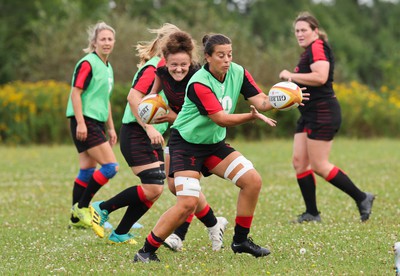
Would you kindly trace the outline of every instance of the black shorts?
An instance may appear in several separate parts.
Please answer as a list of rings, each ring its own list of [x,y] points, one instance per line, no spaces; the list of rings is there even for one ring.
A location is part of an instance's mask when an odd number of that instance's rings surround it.
[[[163,150],[161,144],[153,145],[146,132],[139,124],[135,122],[136,123],[122,124],[120,132],[120,148],[123,155],[126,161],[130,167],[145,165],[153,163],[159,161],[164,162]]]
[[[302,114],[297,122],[296,133],[306,132],[309,139],[329,141],[332,140],[339,129],[341,124],[341,109],[339,104],[336,98],[327,99],[319,100],[314,102],[306,103],[306,106],[301,109]]]
[[[201,172],[206,177],[211,175],[210,171],[231,153],[237,151],[224,141],[214,144],[192,144],[183,139],[176,129],[172,129],[169,141],[170,161],[169,177],[173,177],[175,172],[189,170]]]
[[[105,132],[105,123],[84,116],[85,123],[87,128],[87,139],[84,141],[77,140],[76,135],[77,122],[75,117],[70,117],[70,127],[72,138],[76,147],[78,152],[81,153],[89,149],[104,143],[108,141]]]

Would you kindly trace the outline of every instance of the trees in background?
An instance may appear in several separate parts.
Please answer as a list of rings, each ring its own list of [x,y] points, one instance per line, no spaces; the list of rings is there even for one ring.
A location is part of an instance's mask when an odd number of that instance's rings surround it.
[[[400,85],[400,41],[400,29],[397,24],[400,13],[400,4],[375,0],[373,6],[359,5],[357,1],[339,0],[333,1],[329,4],[317,4],[310,0],[204,0],[200,1],[186,0],[113,0],[74,0],[6,1],[2,0],[0,6],[0,84],[16,80],[33,81],[48,79],[69,82],[75,61],[83,54],[82,49],[86,47],[86,27],[102,19],[116,28],[117,34],[116,48],[111,58],[116,73],[116,82],[130,82],[138,62],[134,52],[134,46],[138,41],[150,39],[152,35],[147,32],[147,28],[156,28],[165,22],[170,22],[191,33],[198,43],[204,34],[210,32],[221,32],[232,38],[234,45],[234,59],[247,67],[261,84],[269,85],[277,81],[278,72],[283,68],[294,68],[300,50],[293,35],[292,23],[299,11],[308,10],[320,20],[321,25],[327,32],[336,56],[336,81],[356,80],[372,87],[384,85],[395,87]]]

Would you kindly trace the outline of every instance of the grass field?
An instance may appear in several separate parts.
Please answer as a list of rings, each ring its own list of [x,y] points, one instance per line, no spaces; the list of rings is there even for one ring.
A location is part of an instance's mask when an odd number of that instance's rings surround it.
[[[77,156],[73,146],[39,146],[10,148],[0,147],[0,246],[1,250],[0,271],[1,275],[79,275],[83,274],[150,275],[198,274],[205,275],[394,275],[393,243],[400,240],[399,202],[400,142],[396,140],[351,140],[339,138],[334,143],[331,161],[348,173],[360,188],[377,195],[371,219],[366,223],[360,223],[357,208],[352,199],[321,179],[317,179],[317,194],[322,220],[321,224],[293,224],[289,222],[305,209],[291,166],[291,140],[275,140],[259,142],[232,142],[232,145],[252,161],[263,177],[264,184],[250,234],[256,242],[269,248],[272,253],[267,257],[258,259],[246,254],[234,255],[230,248],[233,232],[236,199],[238,191],[231,183],[213,176],[203,179],[202,184],[203,190],[217,216],[224,216],[230,221],[225,236],[225,248],[220,252],[212,252],[207,232],[198,220],[194,219],[185,242],[185,251],[176,254],[163,247],[157,252],[162,263],[142,264],[132,263],[133,257],[160,215],[174,202],[174,198],[167,189],[151,210],[139,222],[145,227],[131,230],[137,235],[138,245],[111,246],[106,243],[106,239],[97,238],[91,230],[73,230],[67,229],[73,181],[77,172]],[[132,175],[116,146],[115,151],[121,167],[116,177],[95,196],[95,200],[103,200],[138,182],[138,178]],[[111,215],[109,223],[116,225],[125,210],[118,210]],[[305,254],[298,253],[301,248],[307,249]]]

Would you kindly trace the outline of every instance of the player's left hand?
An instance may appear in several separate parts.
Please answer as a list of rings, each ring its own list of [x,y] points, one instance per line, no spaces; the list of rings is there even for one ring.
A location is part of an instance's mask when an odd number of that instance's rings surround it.
[[[254,118],[259,119],[263,121],[273,127],[276,126],[277,121],[266,116],[258,112],[256,108],[252,105],[251,106],[251,113]]]
[[[108,132],[109,138],[109,142],[111,146],[114,146],[117,142],[117,135],[115,129],[109,129]]]

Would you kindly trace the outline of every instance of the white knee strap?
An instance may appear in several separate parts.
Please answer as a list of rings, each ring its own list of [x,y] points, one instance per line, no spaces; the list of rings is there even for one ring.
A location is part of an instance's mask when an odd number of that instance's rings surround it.
[[[180,177],[175,177],[174,181],[176,189],[176,195],[179,196],[193,196],[198,198],[201,190],[200,183],[198,179],[189,177],[185,177],[179,176]],[[181,186],[183,187],[178,187]]]
[[[224,178],[230,180],[235,184],[236,184],[237,180],[245,173],[250,170],[254,168],[254,167],[251,161],[250,161],[243,156],[240,156],[238,157],[230,163],[226,170],[224,174]],[[231,178],[233,179],[228,178],[228,177],[232,172],[235,168],[236,169],[239,165],[243,167]]]

